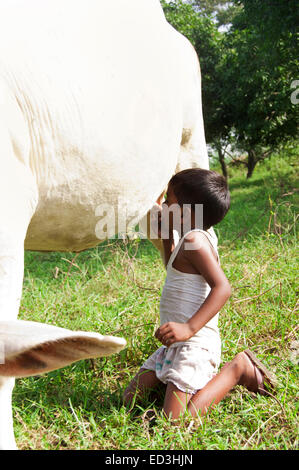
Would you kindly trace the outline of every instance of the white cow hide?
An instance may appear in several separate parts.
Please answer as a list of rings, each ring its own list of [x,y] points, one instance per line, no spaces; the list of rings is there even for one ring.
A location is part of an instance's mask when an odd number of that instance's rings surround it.
[[[11,394],[15,377],[42,372],[83,357],[92,357],[110,352],[109,342],[115,342],[116,351],[123,343],[91,334],[54,330],[43,332],[37,328],[30,344],[28,334],[33,327],[16,322],[22,291],[24,249],[54,251],[80,251],[94,246],[102,240],[144,219],[174,173],[188,167],[208,167],[201,106],[201,84],[199,64],[195,51],[189,42],[166,22],[159,0],[0,0],[0,337],[7,362],[0,367],[0,448],[14,448],[11,408]],[[106,234],[100,236],[97,229],[103,205],[108,208],[108,217],[115,223]]]

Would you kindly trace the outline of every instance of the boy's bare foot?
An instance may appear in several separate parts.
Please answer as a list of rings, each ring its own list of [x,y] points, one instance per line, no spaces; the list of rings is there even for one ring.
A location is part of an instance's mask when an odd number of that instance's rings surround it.
[[[248,349],[238,354],[239,358],[243,363],[244,371],[241,377],[239,384],[244,386],[250,391],[263,395],[267,395],[268,393],[267,389],[269,388],[274,389],[277,384],[277,380],[274,374],[269,371],[258,359],[253,352]]]

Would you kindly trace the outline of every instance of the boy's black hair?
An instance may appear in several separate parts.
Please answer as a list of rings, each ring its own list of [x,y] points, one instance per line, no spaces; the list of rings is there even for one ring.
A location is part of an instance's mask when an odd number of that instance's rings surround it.
[[[196,168],[191,168],[179,172],[173,176],[169,182],[169,187],[172,188],[179,205],[190,204],[193,210],[196,204],[203,204],[203,229],[205,230],[218,223],[223,219],[230,207],[230,195],[227,183],[223,176],[214,171]]]

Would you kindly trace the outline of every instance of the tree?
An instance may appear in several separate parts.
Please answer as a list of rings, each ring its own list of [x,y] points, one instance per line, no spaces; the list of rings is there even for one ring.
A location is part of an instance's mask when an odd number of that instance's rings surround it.
[[[223,98],[227,103],[226,109],[230,109],[230,115],[229,120],[234,129],[238,147],[248,153],[247,168],[247,177],[251,176],[257,163],[267,157],[281,145],[298,136],[298,107],[291,102],[291,84],[297,74],[298,66],[296,43],[296,30],[297,24],[296,11],[296,2],[292,0],[266,0],[262,2],[255,0],[243,0],[236,3],[242,3],[244,7],[234,19],[231,29],[226,35],[226,54],[221,67],[223,79]]]
[[[231,1],[223,0],[185,0],[192,5],[195,10],[201,15],[205,15],[212,16],[216,22],[218,27],[221,26],[226,26],[230,24],[235,14],[239,11],[241,7]]]
[[[230,2],[226,0],[188,0],[187,3],[191,4],[198,11],[202,14],[211,15],[216,13],[222,8],[226,6],[231,3],[232,2]]]

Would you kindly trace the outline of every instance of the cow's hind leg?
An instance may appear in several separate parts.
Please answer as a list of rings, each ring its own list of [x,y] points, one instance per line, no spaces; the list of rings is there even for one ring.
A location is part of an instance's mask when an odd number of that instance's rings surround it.
[[[37,204],[37,194],[36,183],[26,160],[26,155],[21,153],[14,144],[4,118],[0,116],[0,329],[2,320],[13,320],[17,318],[22,291],[24,250],[24,241],[29,223]],[[0,377],[0,449],[16,449],[12,421],[11,398],[14,382],[14,378]],[[21,150],[29,152],[28,140],[25,134]],[[0,361],[3,360],[3,345],[0,345]]]

